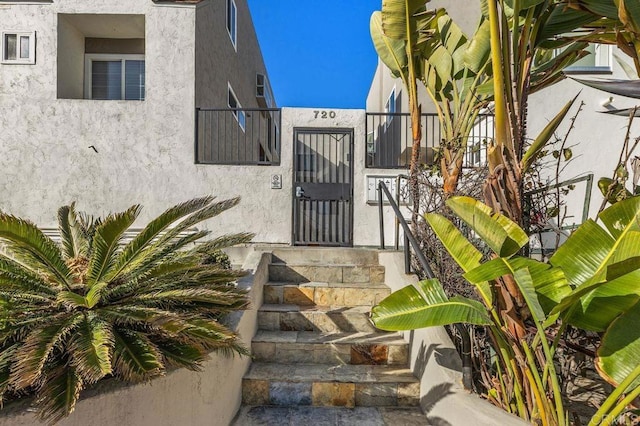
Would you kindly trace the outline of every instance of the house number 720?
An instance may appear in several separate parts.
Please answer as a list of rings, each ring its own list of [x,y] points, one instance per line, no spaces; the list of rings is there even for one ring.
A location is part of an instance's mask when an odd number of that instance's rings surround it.
[[[314,111],[315,117],[313,118],[320,118],[325,119],[330,118],[332,119],[336,117],[336,112],[334,111]]]

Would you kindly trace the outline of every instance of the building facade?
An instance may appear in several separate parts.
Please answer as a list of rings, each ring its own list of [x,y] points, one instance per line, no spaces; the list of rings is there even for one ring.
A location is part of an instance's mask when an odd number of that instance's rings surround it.
[[[78,209],[102,216],[140,202],[145,207],[138,226],[173,204],[210,193],[222,199],[241,196],[241,205],[210,222],[218,233],[245,231],[256,233],[255,243],[317,245],[376,246],[379,242],[376,182],[386,177],[390,187],[395,183],[387,169],[363,167],[367,157],[364,110],[309,109],[277,109],[246,0],[159,1],[143,0],[90,1],[86,0],[0,1],[0,29],[3,47],[0,68],[0,198],[2,211],[24,217],[54,232],[57,208],[76,200]],[[393,216],[389,207],[385,207],[387,242],[393,237]]]

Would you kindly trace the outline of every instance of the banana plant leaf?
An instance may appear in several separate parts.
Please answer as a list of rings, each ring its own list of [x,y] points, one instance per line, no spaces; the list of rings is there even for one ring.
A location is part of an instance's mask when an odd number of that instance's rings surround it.
[[[596,331],[604,331],[614,319],[635,305],[640,298],[640,226],[638,222],[640,218],[640,197],[634,197],[614,204],[601,213],[600,217],[606,230],[591,219],[581,225],[559,249],[549,261],[553,266],[562,269],[574,290],[553,309],[552,313],[561,313],[567,321],[579,327]]]
[[[624,96],[636,99],[640,99],[640,79],[630,80],[611,79],[593,80],[573,78],[572,79],[584,85],[613,94]]]
[[[398,78],[406,72],[406,68],[408,64],[408,60],[405,47],[406,41],[393,39],[384,34],[382,26],[382,14],[379,10],[372,14],[370,21],[370,30],[375,49],[382,62],[390,69],[393,76]]]
[[[425,214],[425,219],[452,257],[466,273],[480,267],[483,255],[479,250],[468,241],[456,226],[443,216],[433,213]],[[487,305],[491,306],[493,302],[493,297],[490,285],[487,281],[478,280],[472,283],[476,286],[478,292]]]
[[[461,219],[482,238],[493,251],[502,257],[508,257],[514,254],[529,241],[527,234],[514,222],[502,214],[492,214],[491,208],[479,201],[469,197],[451,197],[446,204]]]
[[[492,324],[486,309],[481,303],[470,299],[458,296],[448,299],[441,285],[436,278],[418,283],[420,291],[412,286],[408,286],[391,294],[372,309],[371,318],[377,328],[390,331],[403,331],[435,326],[440,326],[458,323],[465,323],[477,325],[488,325]]]
[[[640,365],[640,326],[640,304],[636,304],[612,323],[603,337],[601,344],[597,351],[596,366],[601,375],[610,383],[617,387],[628,376],[637,365]],[[631,386],[632,388],[640,385],[640,378],[637,378]]]

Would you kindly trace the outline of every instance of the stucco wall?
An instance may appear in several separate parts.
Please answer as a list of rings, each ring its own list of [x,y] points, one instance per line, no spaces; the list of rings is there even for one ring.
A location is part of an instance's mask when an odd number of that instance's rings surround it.
[[[227,84],[230,83],[243,108],[259,108],[256,98],[256,73],[267,74],[262,55],[246,0],[235,0],[237,7],[237,50],[233,45],[226,27],[226,0],[213,0],[203,3],[197,10],[196,15],[196,106],[207,108],[227,108]]]
[[[99,215],[122,210],[138,202],[145,207],[138,225],[157,215],[169,206],[193,197],[212,194],[222,199],[242,195],[241,205],[211,222],[211,227],[221,232],[253,231],[257,242],[288,243],[290,239],[290,203],[288,190],[270,190],[271,175],[276,174],[291,175],[284,167],[194,165],[195,6],[157,5],[149,0],[128,0],[124,2],[93,2],[82,0],[61,0],[52,4],[3,6],[0,10],[0,27],[37,31],[37,65],[0,65],[0,197],[3,211],[28,218],[44,227],[55,227],[57,207],[75,200],[79,209]],[[57,99],[57,13],[121,13],[146,15],[146,100],[140,102]],[[225,27],[224,41],[229,42]],[[274,207],[285,205],[283,211]]]

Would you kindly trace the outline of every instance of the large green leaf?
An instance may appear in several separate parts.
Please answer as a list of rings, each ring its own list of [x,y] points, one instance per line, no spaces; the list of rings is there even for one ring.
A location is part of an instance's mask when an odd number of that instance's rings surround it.
[[[485,307],[478,302],[462,297],[455,297],[448,300],[440,284],[436,279],[421,282],[422,295],[414,286],[408,286],[391,294],[372,309],[372,320],[377,327],[383,330],[398,331],[453,324],[458,323],[466,323],[478,325],[488,325],[492,324]]]
[[[508,257],[514,254],[529,241],[527,234],[515,223],[502,214],[493,214],[490,208],[479,201],[469,197],[451,197],[446,203],[470,228],[474,230],[491,249],[501,257]]]
[[[619,238],[627,229],[632,230],[630,229],[640,230],[640,224],[638,222],[640,214],[640,196],[635,196],[614,204],[610,206],[599,214],[599,218],[603,223],[614,238]],[[631,223],[632,227],[628,228]]]
[[[635,305],[613,322],[604,335],[600,346],[597,352],[596,366],[603,377],[615,386],[621,383],[631,372],[636,366],[640,365],[640,326],[640,304],[636,303]],[[631,385],[634,387],[640,385],[640,377]]]
[[[592,220],[588,220],[581,225],[559,248],[551,258],[550,263],[554,266],[562,269],[569,282],[572,287],[577,288],[593,279],[596,274],[600,271],[604,271],[604,266],[613,254],[613,249],[615,245],[615,240],[604,229],[599,226]]]
[[[382,5],[381,19],[382,19],[384,33],[387,37],[398,40],[407,40],[407,17],[409,17],[409,26],[416,30],[416,12],[424,6],[430,0],[383,0]],[[413,37],[417,38],[417,32]]]
[[[455,226],[446,217],[433,213],[426,213],[425,218],[432,229],[452,257],[465,273],[479,266],[483,256],[481,252],[473,246]],[[487,305],[492,305],[492,292],[489,284],[486,280],[473,282],[477,287],[478,292]]]
[[[490,28],[488,20],[483,20],[469,41],[468,47],[464,53],[464,65],[476,74],[483,70],[486,66],[490,56]]]
[[[552,12],[542,27],[536,40],[536,45],[542,41],[566,34],[583,27],[599,19],[591,13],[584,11],[568,8],[563,4],[557,3],[552,6]]]
[[[382,62],[389,68],[395,77],[399,77],[404,74],[408,64],[408,60],[405,47],[406,43],[403,39],[398,40],[393,39],[385,35],[382,28],[382,15],[380,11],[377,11],[372,14],[370,21],[370,30],[372,39],[377,53]]]

